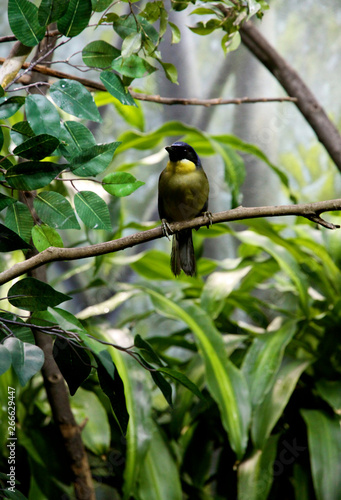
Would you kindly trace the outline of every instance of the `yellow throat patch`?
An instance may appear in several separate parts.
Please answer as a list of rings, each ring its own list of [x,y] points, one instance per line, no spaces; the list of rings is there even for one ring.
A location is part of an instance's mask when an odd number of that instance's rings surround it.
[[[185,174],[193,172],[196,170],[196,166],[192,161],[185,159],[175,162],[169,161],[167,164],[167,170],[168,170],[175,174]]]

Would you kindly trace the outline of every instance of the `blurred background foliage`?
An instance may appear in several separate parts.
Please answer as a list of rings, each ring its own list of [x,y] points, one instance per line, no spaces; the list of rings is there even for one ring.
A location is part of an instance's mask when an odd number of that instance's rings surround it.
[[[302,500],[338,500],[341,496],[340,373],[341,369],[340,330],[341,249],[339,232],[317,227],[304,219],[294,217],[221,224],[196,232],[194,240],[198,261],[198,277],[173,279],[169,266],[170,243],[164,238],[119,253],[73,262],[52,263],[48,268],[48,284],[72,298],[59,309],[51,306],[48,312],[35,312],[32,319],[54,323],[87,342],[87,335],[128,348],[134,343],[145,368],[125,352],[107,347],[116,371],[106,384],[100,367],[106,366],[102,348],[92,346],[89,359],[68,353],[65,372],[71,394],[70,403],[78,424],[86,422],[81,436],[87,449],[97,499],[173,500],[177,499]],[[239,204],[247,206],[319,201],[339,197],[340,174],[293,103],[266,103],[208,107],[168,106],[135,100],[137,107],[125,105],[108,92],[94,92],[93,97],[103,121],[88,121],[71,116],[60,104],[59,119],[85,124],[95,139],[94,144],[121,142],[110,165],[96,179],[120,172],[133,175],[142,184],[128,196],[114,196],[86,179],[73,182],[79,191],[91,190],[104,200],[110,213],[111,229],[88,227],[77,208],[79,230],[63,230],[51,225],[65,246],[92,244],[121,237],[157,225],[157,179],[166,162],[165,145],[180,137],[191,144],[201,157],[211,185],[210,211],[223,211]],[[242,45],[225,55],[220,43],[224,35],[220,29],[208,34],[188,29],[211,17],[199,12],[189,15],[199,4],[164,3],[173,27],[167,31],[159,47],[161,60],[177,67],[178,85],[174,84],[174,69],[159,70],[130,82],[126,74],[121,79],[136,91],[170,97],[265,97],[285,95],[280,86]],[[13,366],[1,375],[1,483],[6,486],[7,461],[6,442],[7,430],[6,403],[8,386],[16,388],[17,416],[17,496],[11,498],[48,499],[73,498],[70,473],[65,466],[65,451],[54,426],[41,375],[29,376],[13,357]],[[340,124],[339,67],[341,8],[336,0],[313,1],[271,0],[262,20],[255,21],[263,34],[301,75],[336,124]],[[73,65],[83,65],[82,50],[96,39],[124,49],[118,32],[106,25],[76,35],[68,45],[55,50],[53,68],[99,81],[94,68],[84,74],[66,62],[67,57]],[[75,192],[70,183],[52,181],[38,193],[58,193],[73,203]],[[121,15],[144,10],[145,3],[121,3],[111,11]],[[4,129],[3,156],[20,143],[13,130]],[[1,255],[1,271],[24,258],[21,250]],[[14,336],[29,345],[35,344],[28,327],[16,325]],[[26,119],[22,108],[1,122],[11,128]],[[4,318],[18,318],[18,308],[3,299]],[[10,207],[1,212],[1,222],[14,230]],[[2,35],[12,34],[5,15],[0,18]],[[1,56],[8,56],[8,44],[0,44]],[[3,342],[13,354],[18,344]],[[74,381],[75,372],[84,374],[84,381]],[[2,287],[1,296],[6,297],[11,284]],[[126,411],[130,417],[126,435],[124,430]],[[96,13],[90,22],[98,22],[103,11]],[[327,219],[340,224],[336,212]],[[63,362],[56,349],[55,355],[61,370]],[[28,223],[23,210],[21,227]],[[54,111],[44,111],[46,122]],[[115,389],[116,404],[109,398]],[[122,380],[125,394],[117,388]],[[247,2],[250,9],[260,2]],[[9,334],[2,330],[2,342]]]

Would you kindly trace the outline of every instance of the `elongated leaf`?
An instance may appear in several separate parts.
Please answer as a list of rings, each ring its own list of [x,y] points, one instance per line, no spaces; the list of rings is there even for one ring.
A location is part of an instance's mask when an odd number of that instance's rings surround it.
[[[10,351],[12,359],[12,364],[21,385],[25,386],[28,381],[40,370],[44,362],[44,353],[40,348],[34,345],[23,342],[15,337],[5,339],[4,344],[5,348]]]
[[[108,43],[102,40],[100,40],[91,42],[85,46],[82,52],[82,57],[83,61],[86,65],[90,67],[105,68],[110,67],[113,60],[120,56],[120,51]]]
[[[0,223],[0,252],[7,252],[16,250],[21,249],[27,249],[32,247],[15,232]]]
[[[76,121],[66,121],[62,124],[60,137],[62,142],[60,145],[59,149],[64,157],[69,160],[74,157],[77,157],[81,152],[86,150],[91,147],[96,145],[96,141],[93,135],[89,129],[82,124]]]
[[[111,228],[110,213],[106,204],[96,193],[89,191],[83,191],[77,193],[74,199],[75,207],[80,218],[87,227],[94,229],[104,229],[110,232]]]
[[[1,97],[0,100],[0,119],[3,119],[8,118],[15,114],[25,102],[25,97],[19,96],[15,96],[11,97]]]
[[[102,119],[95,104],[92,96],[80,82],[62,79],[53,84],[50,88],[50,95],[54,102],[64,111],[79,118],[88,119],[97,122],[101,122]]]
[[[172,64],[171,63],[167,63],[159,59],[159,62],[163,68],[163,69],[168,80],[169,80],[173,83],[177,84],[178,82],[178,75],[176,67]]]
[[[161,367],[163,368],[158,368],[158,371],[167,375],[178,382],[182,385],[188,389],[200,399],[204,401],[206,401],[206,399],[196,385],[190,380],[189,380],[187,376],[180,372],[166,367]]]
[[[91,0],[70,0],[68,4],[67,10],[63,17],[59,19],[57,26],[59,31],[68,37],[72,37],[76,36],[84,30],[87,26],[89,22],[91,15],[92,6],[91,5]]]
[[[17,155],[24,158],[35,160],[39,160],[51,155],[58,146],[59,144],[59,140],[51,135],[46,134],[42,134],[28,139],[18,146],[13,150],[13,154]]]
[[[36,196],[34,203],[34,207],[41,220],[50,226],[56,229],[80,229],[79,225],[74,212],[68,200],[59,193],[50,191],[51,192],[42,192]]]
[[[16,202],[17,200],[13,198],[0,193],[0,211]]]
[[[297,360],[285,357],[278,372],[273,386],[266,396],[261,404],[256,407],[252,422],[251,433],[253,441],[256,447],[261,449],[265,445],[266,441],[275,425],[282,414],[285,408],[301,374],[311,362],[307,360]]]
[[[71,300],[71,297],[57,291],[49,285],[34,278],[24,278],[14,284],[10,289],[8,293],[8,300],[13,306],[30,311],[38,311],[45,310],[49,307],[53,307],[67,300]]]
[[[122,172],[116,172],[109,174],[103,179],[102,184],[104,189],[111,194],[118,197],[122,197],[127,196],[131,194],[145,183],[141,181],[137,181],[135,177],[128,173]]]
[[[145,288],[144,289],[151,297],[156,307],[162,314],[184,321],[193,333],[197,342],[206,367],[207,384],[211,394],[217,403],[220,411],[223,424],[228,434],[231,446],[238,458],[242,458],[245,451],[248,439],[248,429],[250,421],[251,411],[247,383],[241,371],[227,358],[222,338],[209,317],[195,305],[181,307],[162,295],[153,290]]]
[[[25,109],[28,123],[35,134],[48,134],[58,138],[60,133],[60,116],[55,106],[45,96],[37,94],[31,94],[26,98]]]
[[[139,350],[139,351],[144,359],[149,363],[154,363],[159,366],[163,366],[163,364],[161,360],[152,347],[150,343],[145,340],[138,334],[137,334],[134,339],[134,344]]]
[[[57,338],[54,343],[53,348],[53,356],[62,374],[68,385],[70,393],[73,397],[79,387],[86,379],[89,375],[91,371],[91,359],[86,351],[75,343],[71,343],[65,339]]]
[[[41,26],[38,21],[38,9],[33,3],[27,0],[8,0],[8,17],[10,26],[13,33],[23,44],[29,47],[37,45],[43,38],[45,34],[45,26]]]
[[[0,127],[0,152],[2,148],[4,143],[4,139],[2,127]]]
[[[52,247],[64,247],[63,242],[60,236],[55,229],[48,226],[42,225],[35,225],[32,229],[32,237],[33,243],[39,252],[41,252],[47,248]]]
[[[5,220],[5,225],[11,230],[18,234],[22,239],[28,243],[30,240],[31,234],[31,230],[33,226],[33,219],[31,214],[27,206],[22,203],[18,202],[7,208]]]
[[[341,453],[341,443],[340,422],[338,418],[332,418],[321,411],[317,410],[301,410],[302,415],[306,423],[308,430],[309,451],[314,487],[317,500],[339,500],[341,493],[341,463],[340,459]]]
[[[7,371],[10,367],[12,363],[11,354],[9,350],[5,347],[5,345],[0,344],[0,375],[1,375]],[[1,325],[1,321],[0,319],[0,323]]]
[[[334,410],[339,415],[341,411],[341,381],[335,381],[321,380],[316,383],[317,390],[320,395]]]
[[[157,70],[146,61],[142,58],[135,54],[133,54],[128,57],[127,55],[125,58],[119,57],[114,60],[112,64],[112,68],[123,75],[132,78],[139,78],[143,76],[147,73],[151,73]]]
[[[82,151],[71,159],[71,168],[74,174],[84,177],[95,176],[105,170],[109,165],[112,160],[115,151],[120,143],[118,142],[114,142],[112,143],[95,145]]]
[[[131,96],[129,92],[124,86],[122,82],[118,76],[110,71],[103,71],[100,75],[100,79],[110,94],[121,102],[122,104],[126,105],[137,106],[134,100]]]
[[[296,321],[291,321],[286,323],[277,331],[269,333],[263,334],[255,338],[244,359],[242,367],[242,371],[249,385],[250,392],[251,396],[252,406],[255,407],[261,404],[266,395],[270,390],[273,384],[280,366],[286,345],[289,343],[296,331]]]
[[[7,170],[6,179],[9,185],[16,189],[29,191],[42,188],[48,185],[61,171],[65,169],[66,165],[50,162],[26,161],[13,166]]]
[[[152,430],[152,440],[147,453],[142,463],[138,491],[138,498],[142,500],[180,500],[183,498],[179,474],[175,461],[168,447],[155,423]]]
[[[66,13],[68,5],[68,0],[42,0],[38,10],[38,20],[40,25],[45,26],[49,24],[53,23],[62,17]]]
[[[158,387],[162,393],[168,404],[172,407],[172,388],[171,386],[163,376],[161,373],[157,372],[150,372],[151,375],[155,383]]]
[[[168,23],[171,29],[172,33],[171,43],[174,44],[179,43],[181,39],[181,33],[179,29],[174,23],[170,22]]]

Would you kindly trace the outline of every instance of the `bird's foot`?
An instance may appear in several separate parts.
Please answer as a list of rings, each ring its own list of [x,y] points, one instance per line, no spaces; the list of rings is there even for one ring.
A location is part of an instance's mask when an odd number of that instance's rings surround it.
[[[212,227],[213,221],[213,217],[211,212],[208,211],[204,211],[206,212],[203,212],[202,216],[206,217],[207,219],[208,217],[208,224],[206,226],[208,229],[211,225]]]
[[[162,219],[162,229],[165,236],[170,240],[170,235],[174,233],[173,232],[170,227],[166,219]]]

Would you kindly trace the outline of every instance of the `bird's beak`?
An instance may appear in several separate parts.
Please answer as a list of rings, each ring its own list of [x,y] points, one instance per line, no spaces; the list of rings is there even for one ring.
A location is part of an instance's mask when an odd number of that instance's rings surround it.
[[[165,148],[166,150],[169,154],[172,150],[172,146],[168,146],[166,147]]]

